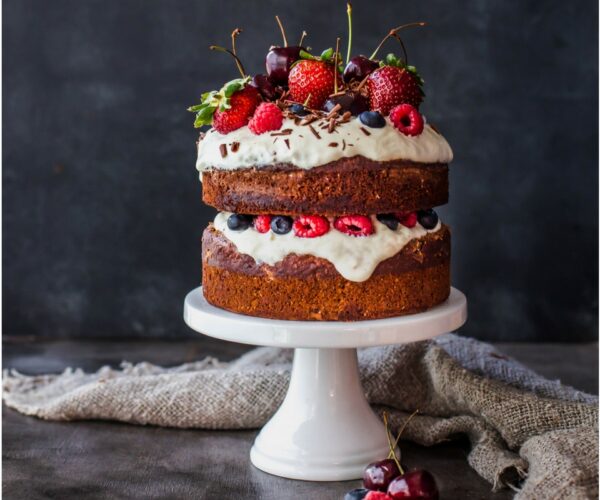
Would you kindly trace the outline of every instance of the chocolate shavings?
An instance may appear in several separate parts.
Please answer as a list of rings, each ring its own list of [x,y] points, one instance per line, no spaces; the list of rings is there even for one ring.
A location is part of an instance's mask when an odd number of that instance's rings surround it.
[[[221,144],[219,147],[220,153],[223,159],[224,158],[227,156],[227,148],[226,144]]]

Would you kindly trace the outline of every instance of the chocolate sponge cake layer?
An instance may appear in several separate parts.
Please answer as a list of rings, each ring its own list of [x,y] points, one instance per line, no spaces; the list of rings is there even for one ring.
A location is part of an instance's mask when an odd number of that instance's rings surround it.
[[[356,213],[361,214],[405,212],[439,206],[448,202],[448,168],[446,164],[428,164],[406,161],[376,162],[360,156],[338,160],[312,169],[301,169],[288,164],[230,170],[211,169],[202,173],[203,202],[222,211],[252,214],[264,213],[290,215],[306,213],[330,216]]]
[[[203,236],[203,291],[207,301],[218,307],[247,315],[278,319],[301,320],[333,320],[350,321],[390,317],[423,311],[442,302],[448,297],[450,289],[450,232],[445,225],[440,230],[410,242],[395,255],[379,264],[370,278],[362,282],[350,281],[341,276],[329,261],[309,255],[289,255],[273,266],[256,263],[252,257],[239,253],[233,244],[212,226],[206,229]]]

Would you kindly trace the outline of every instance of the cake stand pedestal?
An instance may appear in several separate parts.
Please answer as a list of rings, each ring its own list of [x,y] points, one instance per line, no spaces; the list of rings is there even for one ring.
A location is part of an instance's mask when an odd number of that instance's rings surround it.
[[[356,348],[361,347],[414,342],[431,338],[458,328],[466,321],[466,297],[453,287],[447,301],[423,313],[386,319],[351,322],[288,321],[257,318],[229,312],[211,305],[205,300],[200,286],[185,297],[184,320],[191,328],[209,336],[229,341],[255,345],[295,348],[293,365],[288,392],[281,406],[257,436],[250,455],[252,463],[258,468],[269,473],[289,478],[316,481],[335,481],[361,478],[366,464],[386,457],[389,449],[384,427],[367,402],[360,382]]]

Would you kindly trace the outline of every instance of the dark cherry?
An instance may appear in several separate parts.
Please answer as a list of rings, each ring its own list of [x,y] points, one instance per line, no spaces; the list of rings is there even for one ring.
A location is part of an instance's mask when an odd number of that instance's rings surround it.
[[[387,494],[394,499],[406,499],[439,500],[439,492],[434,478],[431,473],[425,470],[412,470],[401,476],[395,478],[388,486]]]
[[[426,229],[433,229],[437,225],[439,218],[436,212],[432,209],[428,209],[426,210],[422,210],[417,212],[418,222]]]
[[[323,111],[330,112],[338,103],[342,107],[339,111],[340,114],[350,111],[353,116],[358,115],[367,110],[369,107],[368,101],[365,97],[358,93],[350,92],[345,93],[345,94],[328,98],[323,105]]]
[[[296,115],[297,116],[302,117],[307,115],[311,112],[305,108],[302,104],[294,103],[289,106],[290,111]]]
[[[386,491],[389,485],[393,479],[400,475],[400,472],[396,463],[393,459],[387,459],[369,464],[365,470],[363,476],[363,483],[366,489],[373,490]]]
[[[363,488],[358,488],[353,490],[352,490],[345,494],[344,499],[345,500],[363,500],[364,498],[370,490]]]
[[[293,219],[288,216],[274,216],[271,220],[271,230],[275,233],[281,235],[287,234],[291,231],[293,224]]]
[[[269,101],[273,101],[277,99],[282,93],[281,89],[277,87],[271,82],[267,76],[268,75],[260,74],[254,76],[250,82],[250,85],[256,88],[264,99]]]
[[[239,231],[244,230],[251,226],[253,219],[251,215],[239,214],[231,214],[227,220],[227,225],[229,229]]]
[[[300,51],[305,49],[299,46],[288,46],[286,47],[272,47],[267,54],[265,63],[268,76],[272,83],[276,85],[287,85],[287,83],[290,67],[294,62],[300,59]]]
[[[388,228],[392,230],[396,230],[398,226],[399,222],[395,215],[390,213],[385,213],[387,214],[380,214],[376,215],[377,220],[388,227]]]
[[[363,111],[359,116],[360,121],[365,125],[371,128],[381,128],[385,126],[386,122],[383,116],[377,111]]]
[[[360,55],[351,58],[345,68],[343,74],[343,80],[347,83],[354,79],[360,82],[369,74],[379,67],[378,63],[364,56]]]

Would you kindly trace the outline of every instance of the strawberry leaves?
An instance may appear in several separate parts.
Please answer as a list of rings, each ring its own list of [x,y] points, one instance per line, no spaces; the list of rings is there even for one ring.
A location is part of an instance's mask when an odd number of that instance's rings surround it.
[[[243,89],[249,81],[250,77],[245,77],[232,80],[228,82],[218,91],[214,91],[206,92],[201,95],[201,103],[188,108],[188,111],[196,113],[194,127],[198,128],[203,126],[212,124],[214,114],[216,110],[223,111],[231,108],[230,99],[234,93]]]
[[[424,84],[424,80],[419,74],[415,66],[409,65],[406,64],[405,60],[396,56],[395,54],[389,52],[379,63],[380,67],[387,66],[391,66],[400,68],[406,70],[414,76],[416,80],[421,88]]]

